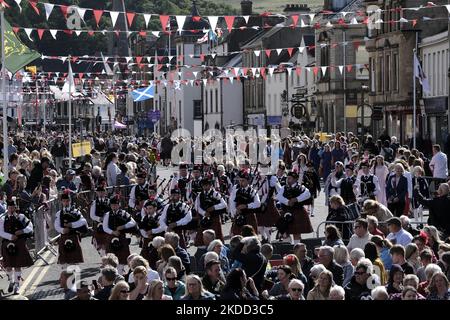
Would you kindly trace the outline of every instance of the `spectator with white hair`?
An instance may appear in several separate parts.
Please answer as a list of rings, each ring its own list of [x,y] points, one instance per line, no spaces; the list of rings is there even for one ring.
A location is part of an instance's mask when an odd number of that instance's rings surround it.
[[[345,291],[343,287],[335,285],[330,290],[328,300],[345,300]]]
[[[442,269],[437,264],[431,263],[425,268],[426,281],[420,283],[418,288],[418,292],[423,295],[425,296],[427,293],[426,289],[428,286],[432,277],[435,273],[442,272]]]
[[[225,256],[223,250],[224,245],[221,240],[217,239],[215,240],[214,240],[209,244],[207,248],[208,252],[214,251],[218,254],[220,263],[221,263],[221,268],[223,272],[228,273],[228,272],[230,268],[229,261],[226,255]]]
[[[346,300],[367,300],[368,297],[371,296],[371,292],[367,285],[368,280],[373,273],[373,265],[369,259],[363,258],[357,263],[354,274],[349,284],[344,288],[346,293]]]
[[[364,249],[356,248],[350,252],[350,261],[354,268],[362,258],[365,258],[365,254],[363,250]]]
[[[414,237],[414,236],[419,235],[420,231],[416,229],[411,225],[411,221],[409,217],[405,215],[401,215],[400,218],[401,224],[403,229],[408,232]]]
[[[389,300],[389,295],[385,287],[383,286],[377,286],[376,288],[372,289],[371,294],[372,301],[373,300]]]
[[[377,218],[374,216],[369,215],[366,217],[368,224],[368,230],[371,235],[372,233],[372,236],[378,235],[383,238],[385,237],[384,233],[377,227],[379,227],[379,223]]]
[[[324,265],[319,263],[319,264],[314,265],[311,269],[310,272],[308,279],[308,283],[305,293],[306,297],[310,289],[312,289],[315,285],[316,280],[317,282],[318,277],[321,272],[326,270],[325,266]]]
[[[335,284],[340,285],[342,285],[344,278],[344,271],[342,267],[334,261],[334,250],[332,247],[328,246],[323,246],[321,247],[320,247],[318,256],[319,258],[319,262],[325,266],[333,275],[333,279]]]
[[[334,258],[337,264],[338,264],[343,268],[344,274],[343,286],[345,287],[350,281],[353,275],[354,269],[354,268],[350,260],[348,251],[346,247],[342,245],[338,245],[333,247],[334,251]]]

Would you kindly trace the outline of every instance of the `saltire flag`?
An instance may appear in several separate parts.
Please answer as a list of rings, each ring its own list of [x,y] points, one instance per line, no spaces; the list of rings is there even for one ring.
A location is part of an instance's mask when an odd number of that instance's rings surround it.
[[[133,101],[136,102],[144,101],[150,99],[154,97],[154,86],[150,86],[148,87],[139,89],[132,91],[132,93]]]
[[[422,86],[423,90],[425,93],[429,93],[431,92],[428,80],[424,72],[416,54],[414,54],[414,76],[419,79],[419,81]]]

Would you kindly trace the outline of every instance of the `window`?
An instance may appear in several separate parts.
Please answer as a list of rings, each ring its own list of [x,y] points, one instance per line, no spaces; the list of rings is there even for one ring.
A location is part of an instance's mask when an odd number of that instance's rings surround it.
[[[377,92],[382,92],[383,90],[383,78],[382,78],[384,66],[383,65],[383,57],[378,57],[377,74]]]
[[[215,92],[215,109],[217,114],[219,112],[218,108],[219,110],[218,95],[218,89],[216,89]]]
[[[210,94],[210,113],[214,112],[213,111],[213,92],[211,89]]]
[[[375,74],[376,74],[375,69],[374,58],[369,58],[370,74],[370,90],[371,92],[375,92],[376,88],[375,87],[375,83],[376,79]]]
[[[390,70],[391,72],[390,63],[390,55],[386,55],[385,73],[385,91],[390,91]]]
[[[396,53],[393,54],[393,59],[392,64],[393,62],[392,70],[393,74],[392,83],[393,89],[394,91],[398,91],[399,87],[399,55]]]
[[[195,57],[199,57],[202,52],[202,48],[201,44],[194,44],[194,55]]]
[[[432,73],[432,78],[433,82],[432,89],[433,96],[436,96],[437,94],[436,87],[436,62],[436,54],[434,51],[432,58],[432,69],[431,67]]]

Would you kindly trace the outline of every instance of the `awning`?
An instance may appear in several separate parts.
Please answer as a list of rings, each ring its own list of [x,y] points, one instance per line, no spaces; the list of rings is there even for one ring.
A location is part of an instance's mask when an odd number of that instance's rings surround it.
[[[126,125],[121,123],[117,121],[115,121],[114,126],[115,129],[126,129],[127,127]]]

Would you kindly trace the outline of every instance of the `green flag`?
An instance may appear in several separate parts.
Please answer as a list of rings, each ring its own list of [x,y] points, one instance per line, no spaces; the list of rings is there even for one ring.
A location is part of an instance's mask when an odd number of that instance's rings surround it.
[[[11,26],[5,18],[4,24],[5,26],[5,62],[7,70],[14,74],[19,70],[36,59],[42,57],[39,53],[31,49],[26,46],[18,39],[13,30]]]

